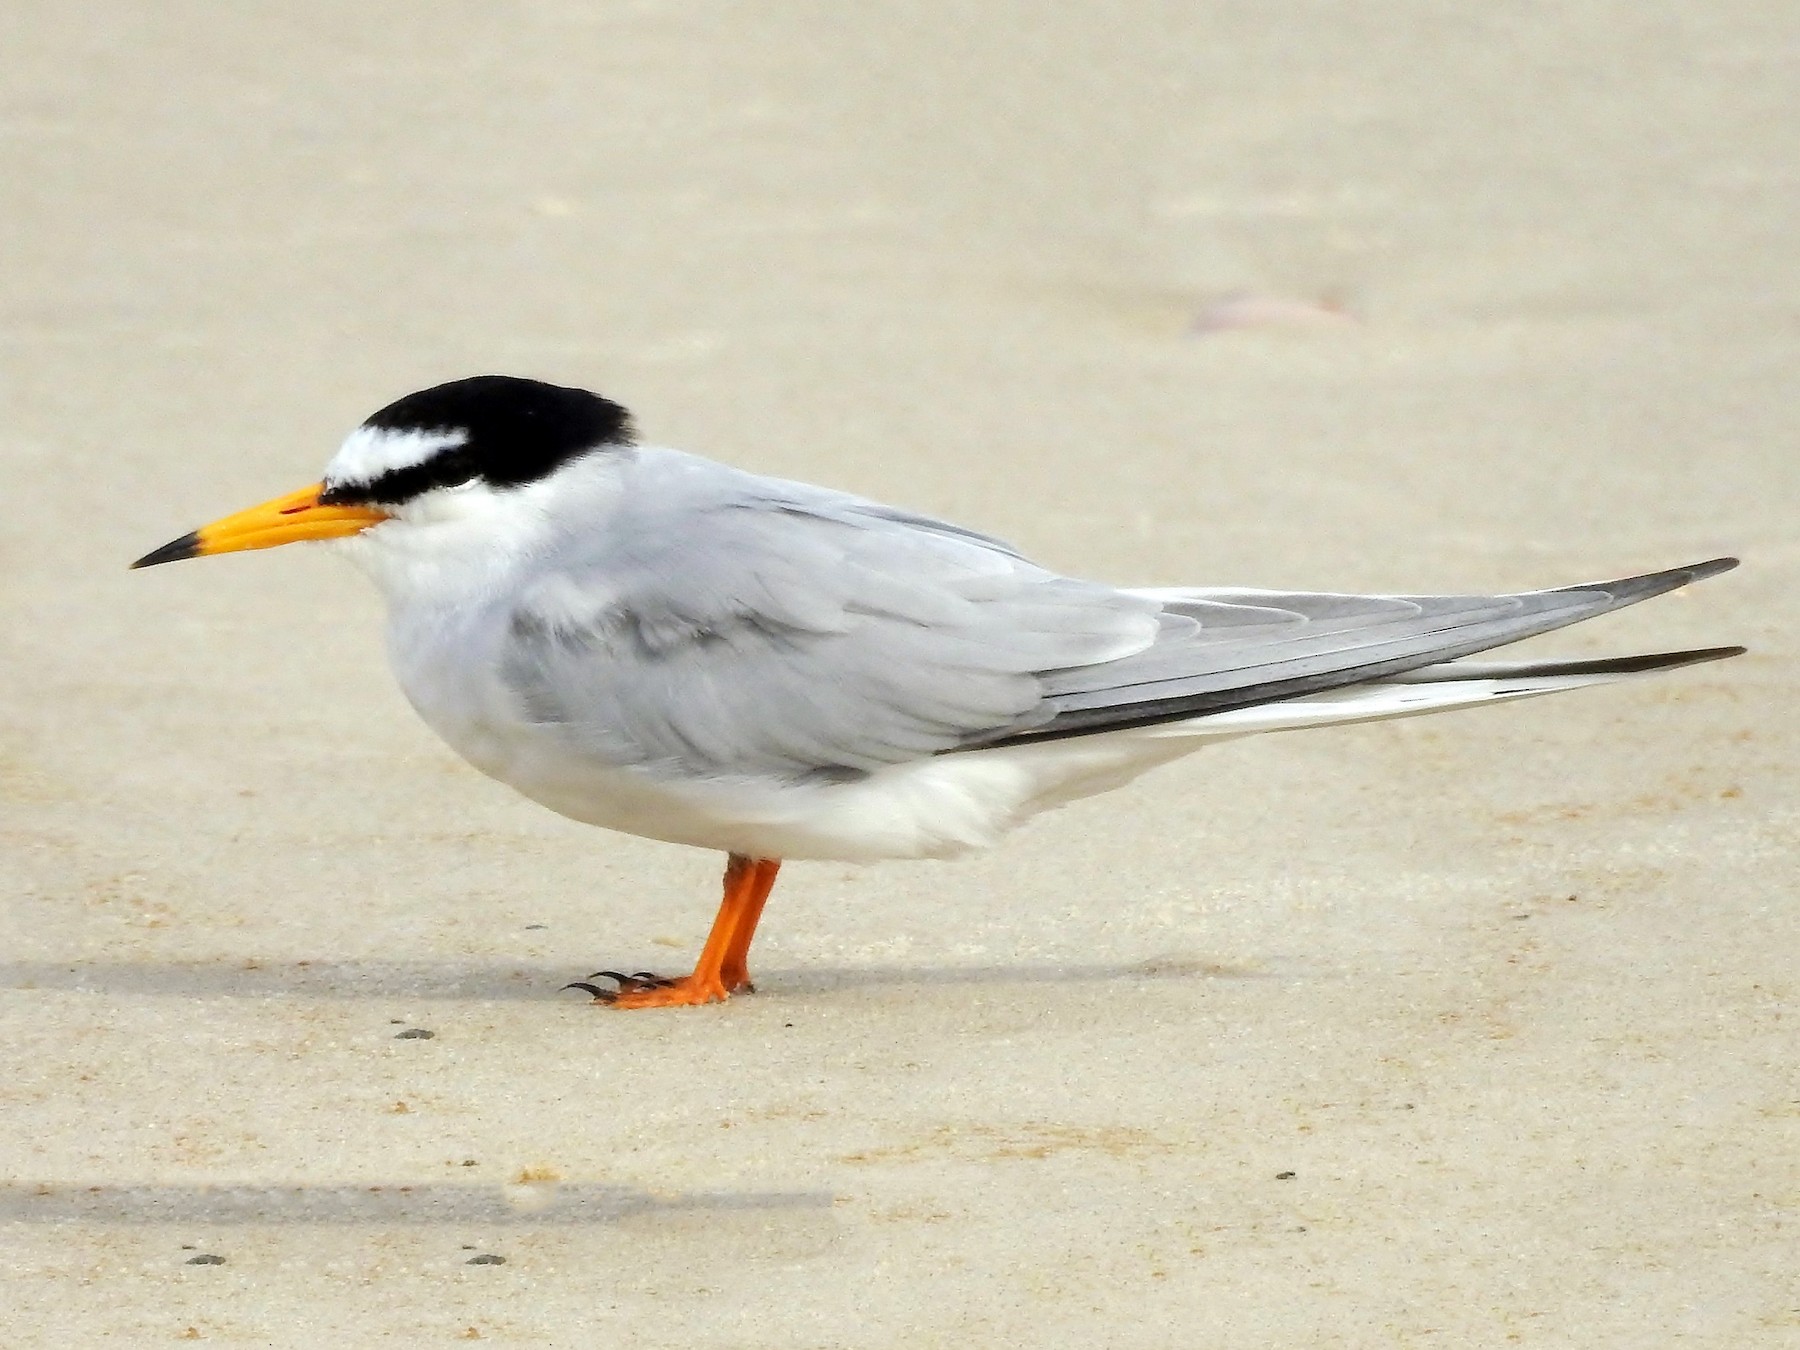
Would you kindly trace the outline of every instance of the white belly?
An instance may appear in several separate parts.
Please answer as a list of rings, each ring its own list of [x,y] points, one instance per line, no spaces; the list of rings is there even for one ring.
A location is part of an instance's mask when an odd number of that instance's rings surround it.
[[[559,727],[530,723],[488,656],[499,635],[476,619],[449,617],[440,612],[429,622],[395,623],[390,632],[390,654],[399,683],[422,719],[474,767],[565,817],[653,839],[758,857],[863,862],[900,858],[947,857],[990,845],[1005,831],[1041,810],[1114,787],[1203,743],[1198,739],[1170,738],[1167,728],[943,755],[885,768],[861,779],[834,782],[764,776],[683,776],[650,766],[615,765],[576,745]]]
[[[1198,747],[1199,741],[1104,737],[940,756],[891,767],[852,782],[816,782],[771,778],[659,779],[653,769],[612,766],[573,752],[555,736],[529,726],[446,720],[426,714],[448,743],[479,769],[560,814],[590,824],[654,839],[758,857],[866,862],[901,858],[948,857],[989,846],[1006,831],[1039,811],[1116,786],[1150,768]]]

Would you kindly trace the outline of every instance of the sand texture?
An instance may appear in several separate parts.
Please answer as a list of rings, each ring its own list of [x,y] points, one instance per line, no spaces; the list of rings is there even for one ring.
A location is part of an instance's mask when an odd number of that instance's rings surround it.
[[[1800,274],[1800,11],[1792,3],[833,5],[777,2],[13,5],[0,18],[0,836],[0,1345],[840,1347],[1771,1347],[1800,1345],[1800,868],[1797,864]],[[651,439],[932,511],[1009,538],[1055,567],[1117,581],[1408,590],[1530,589],[1741,552],[1741,571],[1533,646],[1577,655],[1746,642],[1750,656],[1639,684],[1436,718],[1233,743],[1029,826],[992,854],[954,863],[789,867],[754,955],[760,993],[690,1014],[608,1014],[558,987],[599,967],[683,969],[711,918],[721,858],[574,826],[475,774],[420,726],[389,679],[373,591],[323,550],[289,549],[128,573],[128,560],[195,525],[312,481],[349,427],[408,389],[494,369],[598,387],[631,406]]]

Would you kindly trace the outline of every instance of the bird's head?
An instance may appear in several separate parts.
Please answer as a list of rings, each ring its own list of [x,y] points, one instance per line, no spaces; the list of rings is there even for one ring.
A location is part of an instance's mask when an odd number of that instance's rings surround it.
[[[273,547],[293,541],[348,538],[389,522],[420,525],[505,512],[513,501],[569,464],[596,451],[632,444],[630,418],[623,408],[593,393],[515,377],[488,375],[459,380],[407,395],[374,413],[346,438],[318,483],[208,524],[136,560],[134,568],[225,552]]]

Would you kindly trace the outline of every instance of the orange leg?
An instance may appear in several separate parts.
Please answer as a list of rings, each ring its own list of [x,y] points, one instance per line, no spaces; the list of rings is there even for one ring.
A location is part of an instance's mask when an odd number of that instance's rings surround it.
[[[599,1002],[626,1009],[695,1005],[725,1000],[731,993],[751,990],[747,967],[747,955],[756,927],[780,865],[778,860],[755,860],[732,853],[725,869],[722,901],[710,933],[692,973],[679,979],[653,982],[649,977],[619,978],[622,986],[616,993],[584,982],[570,986],[591,991]]]
[[[754,992],[754,987],[749,978],[747,956],[766,902],[775,882],[781,863],[776,859],[759,859],[754,862],[749,895],[727,947],[721,969],[721,978],[728,992]]]

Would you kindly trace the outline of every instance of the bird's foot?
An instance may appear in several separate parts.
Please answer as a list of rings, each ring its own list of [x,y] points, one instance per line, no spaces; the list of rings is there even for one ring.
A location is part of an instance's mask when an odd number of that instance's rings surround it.
[[[595,1003],[621,1009],[679,1006],[695,1006],[724,1000],[733,992],[747,991],[750,987],[747,978],[728,985],[720,976],[697,973],[679,978],[659,977],[647,971],[628,975],[612,971],[600,971],[589,977],[588,981],[576,982],[564,987],[582,990],[591,994]],[[616,982],[617,988],[608,988],[591,982],[600,979],[609,979]]]

